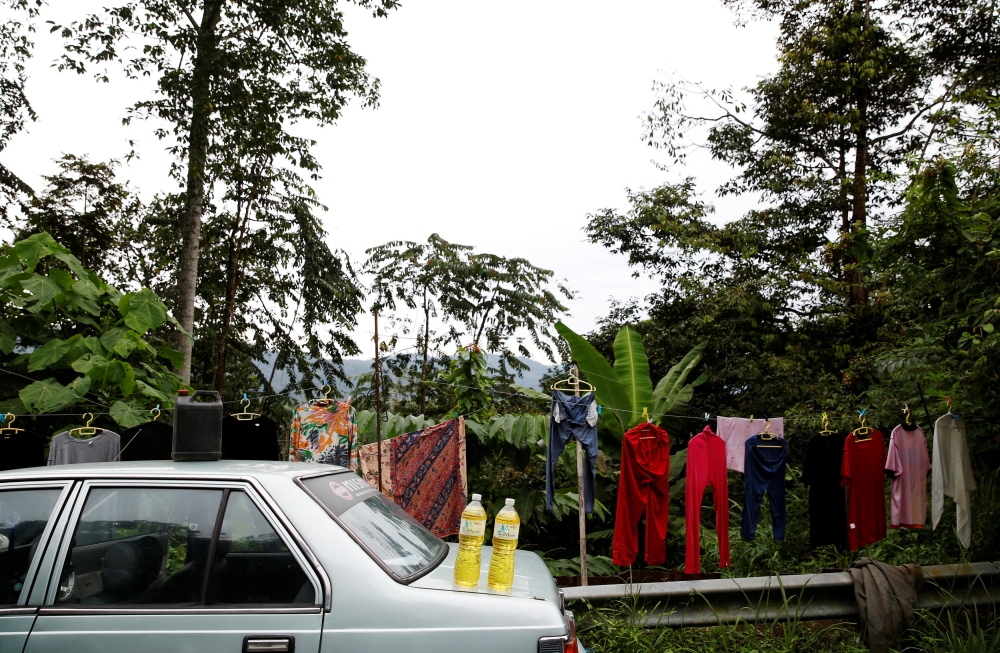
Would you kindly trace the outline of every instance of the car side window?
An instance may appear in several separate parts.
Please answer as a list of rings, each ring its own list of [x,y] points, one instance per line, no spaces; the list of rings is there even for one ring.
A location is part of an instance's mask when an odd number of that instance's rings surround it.
[[[95,487],[90,490],[76,526],[62,573],[56,603],[63,605],[173,604],[188,605],[199,603],[214,529],[224,490],[162,487]]]
[[[214,562],[211,568],[207,604],[274,604],[296,605],[316,603],[315,589],[296,559],[275,530],[247,494],[241,491],[232,491],[228,498]]]
[[[58,488],[0,490],[0,606],[11,606],[16,605],[26,579],[33,558],[38,554],[39,542],[62,490]]]

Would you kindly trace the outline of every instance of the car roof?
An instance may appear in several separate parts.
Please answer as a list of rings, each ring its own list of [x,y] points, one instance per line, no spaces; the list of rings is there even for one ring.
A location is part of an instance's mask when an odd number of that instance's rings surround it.
[[[11,480],[22,480],[112,478],[176,478],[181,477],[225,479],[281,477],[289,479],[309,474],[347,472],[342,466],[297,462],[221,460],[217,461],[147,461],[96,463],[83,463],[16,469],[0,472],[0,482]]]

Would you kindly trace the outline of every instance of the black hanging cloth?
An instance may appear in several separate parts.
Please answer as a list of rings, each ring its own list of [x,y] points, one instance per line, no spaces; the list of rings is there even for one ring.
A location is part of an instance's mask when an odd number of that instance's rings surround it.
[[[263,415],[251,420],[239,420],[229,415],[223,419],[222,436],[222,460],[251,460],[274,461],[279,460],[278,428],[276,423],[268,417]]]
[[[127,461],[171,460],[173,428],[171,424],[152,421],[129,428],[121,432],[121,452],[118,460]]]

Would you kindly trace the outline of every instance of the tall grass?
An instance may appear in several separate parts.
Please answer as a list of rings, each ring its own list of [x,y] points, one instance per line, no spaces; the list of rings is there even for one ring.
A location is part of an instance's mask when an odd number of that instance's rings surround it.
[[[755,620],[740,620],[737,624],[698,628],[661,627],[663,616],[656,606],[646,610],[637,596],[629,596],[606,607],[588,609],[580,613],[579,637],[591,653],[859,653],[868,650],[859,644],[858,639],[849,624],[826,624],[802,621],[799,617],[804,607],[798,597],[787,594],[782,586],[782,613],[788,616],[787,621],[762,619],[763,603],[754,607]]]

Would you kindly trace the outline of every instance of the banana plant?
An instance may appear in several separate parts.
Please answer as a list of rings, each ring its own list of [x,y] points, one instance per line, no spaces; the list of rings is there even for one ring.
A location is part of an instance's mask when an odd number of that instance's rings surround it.
[[[702,359],[706,343],[702,342],[694,347],[653,387],[649,373],[649,365],[639,332],[629,324],[620,328],[614,343],[615,361],[613,366],[584,338],[559,321],[554,327],[570,346],[573,358],[588,382],[594,386],[599,404],[602,408],[601,421],[605,428],[620,441],[627,430],[649,417],[649,421],[671,430],[679,426],[677,417],[683,415],[693,396],[694,388],[708,379],[704,373],[690,383],[686,380]]]

